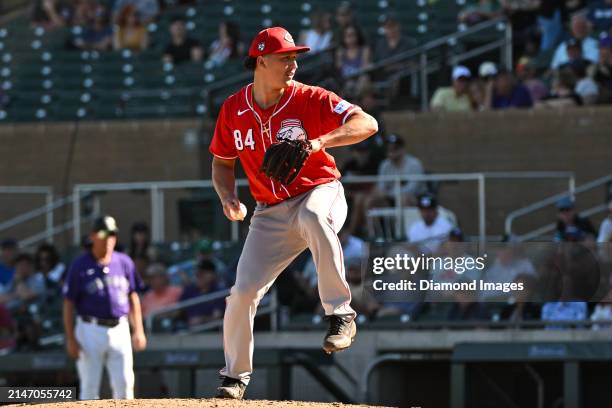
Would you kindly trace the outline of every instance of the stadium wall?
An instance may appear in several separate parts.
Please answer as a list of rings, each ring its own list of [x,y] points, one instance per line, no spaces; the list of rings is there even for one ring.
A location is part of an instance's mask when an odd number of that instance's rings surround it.
[[[427,172],[433,173],[517,171],[574,171],[578,185],[608,174],[612,173],[612,109],[606,107],[559,110],[532,110],[528,111],[512,110],[460,114],[439,113],[413,114],[398,112],[383,115],[387,132],[396,132],[405,138],[407,151],[421,159]],[[499,234],[503,232],[503,221],[510,211],[546,197],[567,190],[567,180],[501,180],[487,179],[487,234]],[[477,233],[476,183],[444,183],[440,189],[440,203],[456,212],[467,232],[473,234]],[[554,208],[550,207],[523,219],[517,225],[517,229],[524,232],[553,221],[556,215]],[[586,208],[605,202],[604,188],[578,196],[578,208]],[[603,215],[593,218],[599,223]]]
[[[387,132],[395,132],[406,139],[408,152],[420,158],[428,173],[496,171],[575,171],[578,185],[612,172],[612,136],[612,109],[603,107],[567,110],[533,111],[501,111],[466,114],[417,114],[398,112],[383,114]],[[214,123],[198,119],[176,120],[83,122],[79,124],[68,183],[70,192],[74,183],[95,183],[170,180],[190,180],[210,177],[211,157],[207,150]],[[75,129],[75,123],[61,124],[24,124],[0,126],[0,185],[52,185],[56,194],[62,195],[71,137]],[[567,189],[567,180],[491,180],[487,181],[487,234],[502,234],[504,217],[512,210]],[[477,191],[475,182],[441,183],[439,194],[442,205],[455,211],[468,235],[477,233]],[[104,211],[115,212],[122,226],[137,220],[150,220],[150,200],[148,194],[112,193],[102,198]],[[41,197],[12,195],[1,197],[0,220],[4,220],[45,203]],[[178,211],[174,202],[193,193],[184,191],[168,194],[165,210],[167,220],[166,231],[168,240],[178,238]],[[516,226],[520,232],[554,221],[555,213],[552,207],[524,219]],[[21,238],[42,230],[44,219],[40,217],[31,223],[7,232]],[[579,197],[578,206],[583,208],[602,203],[605,197],[602,189]],[[332,151],[340,164],[347,158],[349,149],[342,148]],[[247,198],[247,191],[240,191],[241,197]]]

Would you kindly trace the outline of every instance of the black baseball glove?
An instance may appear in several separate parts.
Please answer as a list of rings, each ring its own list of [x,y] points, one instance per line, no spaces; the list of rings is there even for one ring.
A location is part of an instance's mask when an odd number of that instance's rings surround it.
[[[308,157],[312,151],[312,147],[309,141],[295,140],[283,140],[273,144],[266,150],[261,170],[264,174],[272,179],[277,181],[286,186],[290,184],[298,175]]]

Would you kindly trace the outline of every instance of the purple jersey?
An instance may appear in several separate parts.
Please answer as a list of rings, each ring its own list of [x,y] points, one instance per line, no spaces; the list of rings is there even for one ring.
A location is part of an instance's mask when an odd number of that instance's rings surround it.
[[[84,254],[74,260],[67,274],[63,289],[64,297],[73,301],[78,315],[94,317],[104,319],[113,319],[127,315],[129,311],[129,294],[135,291],[140,286],[140,282],[135,270],[134,264],[130,257],[118,252],[113,252],[110,263],[106,265],[99,264],[91,253]]]

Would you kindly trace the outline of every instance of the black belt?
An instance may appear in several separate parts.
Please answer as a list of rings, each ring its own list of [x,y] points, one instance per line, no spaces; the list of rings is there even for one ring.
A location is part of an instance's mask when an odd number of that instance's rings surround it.
[[[86,316],[80,316],[83,321],[86,322],[96,324],[101,326],[110,327],[114,327],[118,325],[120,321],[119,319],[103,319],[94,317]]]

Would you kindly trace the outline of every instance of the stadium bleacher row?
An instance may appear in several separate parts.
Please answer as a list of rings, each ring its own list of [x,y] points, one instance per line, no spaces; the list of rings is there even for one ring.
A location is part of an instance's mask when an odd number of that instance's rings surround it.
[[[168,39],[168,26],[173,16],[184,16],[189,34],[206,46],[215,39],[219,21],[232,20],[239,23],[244,42],[263,27],[281,23],[295,33],[310,26],[310,13],[315,9],[333,12],[335,5],[328,1],[289,2],[276,0],[265,2],[207,0],[191,5],[168,9],[160,15],[158,20],[148,25],[151,46],[138,54],[128,50],[102,52],[67,49],[66,44],[83,30],[79,25],[47,31],[41,27],[32,27],[25,15],[12,21],[0,30],[0,81],[2,90],[10,99],[10,103],[0,111],[0,121],[72,120],[84,119],[144,118],[162,115],[170,117],[199,116],[208,110],[202,96],[202,90],[220,80],[242,72],[242,60],[231,60],[221,67],[212,67],[206,63],[163,64],[161,56]],[[372,41],[380,34],[380,24],[385,15],[392,13],[403,23],[405,34],[418,39],[420,43],[460,29],[457,24],[456,16],[461,5],[454,1],[412,1],[362,0],[355,3],[357,20]]]

